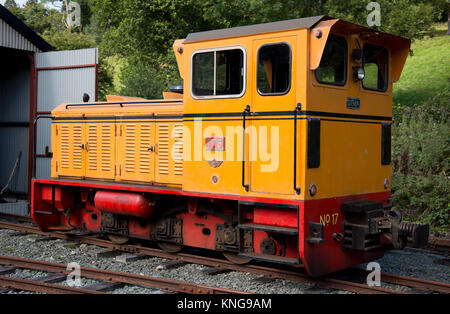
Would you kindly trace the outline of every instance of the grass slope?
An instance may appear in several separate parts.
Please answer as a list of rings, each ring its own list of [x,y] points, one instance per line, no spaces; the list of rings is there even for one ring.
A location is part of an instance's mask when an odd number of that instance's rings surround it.
[[[430,99],[435,95],[444,89],[450,89],[450,36],[427,38],[414,42],[412,46],[413,56],[409,56],[399,82],[394,85],[394,103],[405,105],[412,105],[422,103]]]

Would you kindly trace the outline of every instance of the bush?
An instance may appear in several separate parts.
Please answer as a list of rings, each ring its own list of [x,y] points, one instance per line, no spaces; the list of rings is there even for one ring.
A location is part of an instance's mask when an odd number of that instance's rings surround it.
[[[449,102],[450,96],[450,91],[447,89],[438,94],[429,101],[413,106],[394,105],[393,152],[393,166],[392,191],[396,207],[405,212],[410,220],[417,220],[430,223],[434,228],[450,228],[450,184],[449,180],[450,164],[450,127],[448,123],[450,108]]]
[[[150,99],[158,99],[162,98],[162,92],[165,88],[164,81],[152,66],[138,59],[130,59],[121,71],[119,76],[121,83],[123,86],[120,90],[120,95],[139,97]]]
[[[450,226],[450,204],[449,202],[450,188],[448,177],[444,175],[434,175],[426,177],[415,175],[406,175],[399,173],[393,173],[392,182],[392,192],[395,203],[395,208],[399,209],[404,213],[406,220],[414,221],[418,221],[431,224],[435,228],[447,230]]]

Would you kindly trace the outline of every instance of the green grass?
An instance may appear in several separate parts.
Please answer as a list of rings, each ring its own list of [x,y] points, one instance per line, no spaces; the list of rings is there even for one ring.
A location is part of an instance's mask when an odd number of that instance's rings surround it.
[[[430,99],[435,95],[444,89],[448,89],[450,85],[450,36],[443,36],[439,37],[428,37],[422,40],[417,41],[412,44],[413,56],[408,57],[405,67],[399,82],[394,85],[394,103],[404,105],[412,105],[422,103]]]

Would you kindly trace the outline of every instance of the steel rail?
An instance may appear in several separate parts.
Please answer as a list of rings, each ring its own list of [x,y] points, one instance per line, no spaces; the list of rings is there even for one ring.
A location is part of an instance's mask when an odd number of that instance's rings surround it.
[[[22,222],[29,222],[34,224],[34,222],[32,218],[28,216],[17,215],[13,214],[4,213],[0,213],[0,219],[10,220]]]
[[[429,238],[428,247],[432,248],[436,250],[450,251],[450,239],[448,238],[431,237]]]
[[[234,264],[226,260],[182,253],[170,253],[157,249],[133,245],[121,245],[115,244],[109,241],[85,236],[78,236],[60,232],[44,232],[35,227],[3,222],[0,222],[0,228],[4,228],[27,232],[62,239],[99,246],[112,250],[144,255],[175,260],[182,262],[200,264],[219,269],[224,269],[234,271],[247,272],[264,276],[270,278],[313,283],[322,288],[327,289],[335,289],[344,290],[357,293],[372,294],[403,294],[407,292],[377,287],[370,287],[364,284],[324,277],[325,278],[312,278],[304,273],[284,270],[257,265],[240,265]],[[450,284],[432,281],[411,277],[382,273],[381,278],[382,282],[400,285],[427,291],[433,291],[445,293],[450,293]],[[360,277],[367,276],[368,272],[363,270],[353,270],[353,273]]]
[[[54,294],[105,294],[105,293],[97,291],[79,288],[68,287],[60,285],[41,282],[31,280],[15,278],[0,276],[0,286],[9,290],[13,289],[20,290],[28,291],[45,293]]]
[[[166,291],[193,294],[252,294],[247,292],[204,285],[184,282],[162,278],[158,278],[108,270],[80,267],[80,276],[109,282],[113,282],[159,289]],[[12,267],[28,269],[54,273],[69,274],[73,271],[67,269],[67,265],[63,264],[5,256],[0,256],[0,264],[8,267]]]
[[[404,286],[410,287],[425,291],[432,291],[450,294],[450,284],[441,282],[432,281],[414,277],[410,277],[393,274],[385,273],[381,273],[381,282],[389,283]],[[366,278],[370,272],[362,269],[351,269],[350,272],[357,276],[361,278]]]
[[[146,255],[162,258],[170,259],[188,263],[200,264],[219,269],[225,269],[234,271],[247,272],[271,278],[288,280],[292,281],[313,283],[322,288],[344,290],[356,293],[373,294],[402,294],[405,292],[377,287],[372,287],[362,284],[328,278],[315,279],[304,273],[280,270],[263,266],[255,265],[240,265],[234,264],[228,261],[215,258],[193,255],[182,253],[175,254],[156,249],[139,246],[129,245],[118,245],[106,240],[83,236],[74,236],[66,233],[58,232],[44,232],[35,227],[0,222],[0,228],[12,229],[62,239],[80,242],[95,245],[113,250]]]

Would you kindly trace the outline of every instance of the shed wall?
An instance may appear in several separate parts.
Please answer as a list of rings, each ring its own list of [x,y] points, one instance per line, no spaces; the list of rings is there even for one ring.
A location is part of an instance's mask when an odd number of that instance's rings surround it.
[[[0,19],[0,47],[4,47],[27,51],[40,52],[41,50],[23,36],[8,24],[4,20]]]

